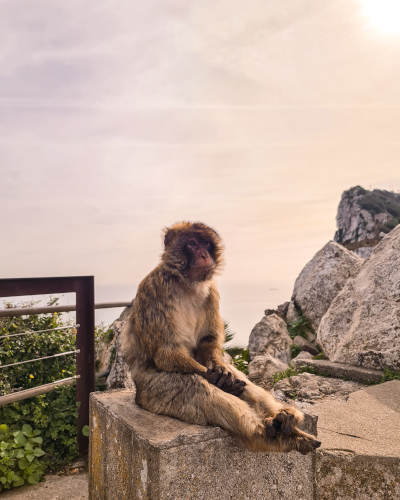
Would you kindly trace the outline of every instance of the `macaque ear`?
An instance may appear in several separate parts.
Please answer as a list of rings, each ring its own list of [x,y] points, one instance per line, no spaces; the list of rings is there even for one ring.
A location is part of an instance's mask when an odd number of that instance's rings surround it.
[[[165,228],[164,231],[165,236],[164,237],[164,246],[166,247],[172,242],[176,235],[176,231],[172,229]]]

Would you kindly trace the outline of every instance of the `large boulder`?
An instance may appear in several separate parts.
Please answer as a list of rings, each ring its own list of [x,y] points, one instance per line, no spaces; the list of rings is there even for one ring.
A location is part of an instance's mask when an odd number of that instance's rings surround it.
[[[374,369],[380,369],[387,367],[394,369],[400,369],[400,226],[398,226],[383,239],[371,255],[363,264],[356,275],[348,281],[342,290],[334,300],[321,322],[318,333],[318,342],[331,361],[351,364]]]
[[[112,333],[108,342],[101,342],[96,348],[96,359],[99,362],[98,371],[101,374],[108,371],[106,382],[107,389],[124,388],[133,389],[134,385],[129,368],[122,356],[120,346],[121,334],[126,324],[133,306],[129,306],[124,309],[119,317],[111,324],[109,329]]]
[[[263,317],[259,323],[255,325],[250,335],[248,348],[249,350],[250,359],[252,360],[257,356],[262,356],[269,355],[287,365],[290,363],[291,357],[290,348],[292,341],[289,335],[285,321],[275,314],[271,314]]]
[[[364,261],[362,258],[335,242],[330,241],[321,249],[305,267],[301,272],[295,283],[292,300],[301,310],[303,315],[309,320],[311,325],[316,333],[322,318],[329,308],[333,300],[342,289],[348,280],[353,277]]]
[[[284,371],[289,368],[289,366],[276,358],[269,355],[265,355],[261,356],[256,356],[250,363],[248,367],[249,373],[249,378],[257,380],[267,380],[272,379],[275,373],[279,373]]]

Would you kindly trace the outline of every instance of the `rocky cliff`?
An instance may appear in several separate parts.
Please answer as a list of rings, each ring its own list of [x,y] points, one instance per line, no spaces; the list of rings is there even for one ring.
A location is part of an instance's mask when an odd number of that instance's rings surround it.
[[[374,247],[385,234],[389,232],[400,223],[400,194],[383,190],[377,190],[369,191],[359,186],[356,186],[344,192],[338,208],[337,219],[337,229],[334,239],[337,242],[353,250],[359,255],[364,258],[370,255]],[[356,242],[364,242],[367,243],[359,248],[352,248],[351,244]]]

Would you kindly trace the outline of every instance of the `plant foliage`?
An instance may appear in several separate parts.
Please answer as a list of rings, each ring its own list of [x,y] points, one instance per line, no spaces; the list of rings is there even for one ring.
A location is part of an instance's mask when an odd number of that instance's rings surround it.
[[[308,373],[315,374],[315,371],[313,367],[307,366],[303,366],[297,369],[293,365],[289,365],[289,368],[282,372],[276,373],[273,376],[273,383],[274,385],[281,380],[307,372]]]
[[[43,441],[40,435],[41,431],[37,429],[32,429],[31,425],[25,424],[19,429],[12,431],[10,427],[3,423],[0,426],[0,492],[11,487],[21,486],[26,483],[31,484],[37,484],[44,473],[46,463],[38,461],[38,457],[42,457],[45,453],[41,447]]]

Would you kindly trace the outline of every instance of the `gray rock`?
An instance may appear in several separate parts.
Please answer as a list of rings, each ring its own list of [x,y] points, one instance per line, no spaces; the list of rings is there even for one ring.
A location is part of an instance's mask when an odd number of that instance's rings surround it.
[[[308,373],[301,373],[301,374],[284,379],[278,382],[274,386],[274,394],[282,391],[284,395],[292,398],[295,397],[302,401],[313,403],[318,400],[318,403],[325,401],[330,401],[333,399],[345,401],[348,399],[349,395],[365,387],[359,383],[351,381],[346,381],[339,379],[328,378]]]
[[[289,366],[278,359],[271,356],[267,354],[268,355],[257,356],[250,362],[248,366],[249,374],[249,379],[260,380],[268,380],[272,379],[274,374],[282,372],[289,368]]]
[[[332,362],[344,363],[374,369],[382,369],[386,367],[396,370],[400,369],[400,228],[399,225],[383,239],[353,278],[349,280],[343,289],[335,299],[321,322],[318,334],[318,341],[324,352]]]
[[[309,360],[313,359],[313,355],[310,353],[306,351],[301,351],[296,357],[292,359],[292,363],[295,363],[296,361]]]
[[[288,308],[286,319],[287,323],[291,323],[299,320],[300,316],[293,301],[291,301]]]
[[[363,263],[363,259],[335,242],[330,241],[321,249],[305,267],[300,274],[295,283],[292,299],[301,310],[303,315],[310,320],[311,325],[316,333],[322,318],[329,308],[333,300],[342,289],[350,277],[354,276],[357,271]]]
[[[305,351],[309,353],[313,356],[318,355],[319,351],[310,341],[298,335],[293,340],[293,344],[297,345],[297,346],[301,347],[302,351]]]
[[[300,359],[297,357],[292,360],[294,367],[298,369],[303,366],[309,367],[317,374],[327,374],[332,377],[341,378],[367,384],[381,382],[384,374],[384,372],[379,370],[368,369],[341,363],[334,363],[328,360]]]
[[[124,388],[134,389],[134,383],[130,371],[121,354],[120,349],[120,335],[125,326],[133,306],[128,306],[123,311],[118,319],[114,321],[110,327],[114,334],[112,342],[105,345],[105,343],[99,345],[97,349],[97,357],[100,361],[99,372],[103,368],[110,367],[110,372],[106,380],[106,385],[107,389]]]
[[[257,356],[262,356],[267,354],[274,358],[275,358],[288,365],[291,359],[290,348],[292,342],[289,336],[286,324],[282,319],[275,314],[264,316],[260,322],[254,327],[250,335],[248,348],[249,350],[250,359],[252,360]]]

